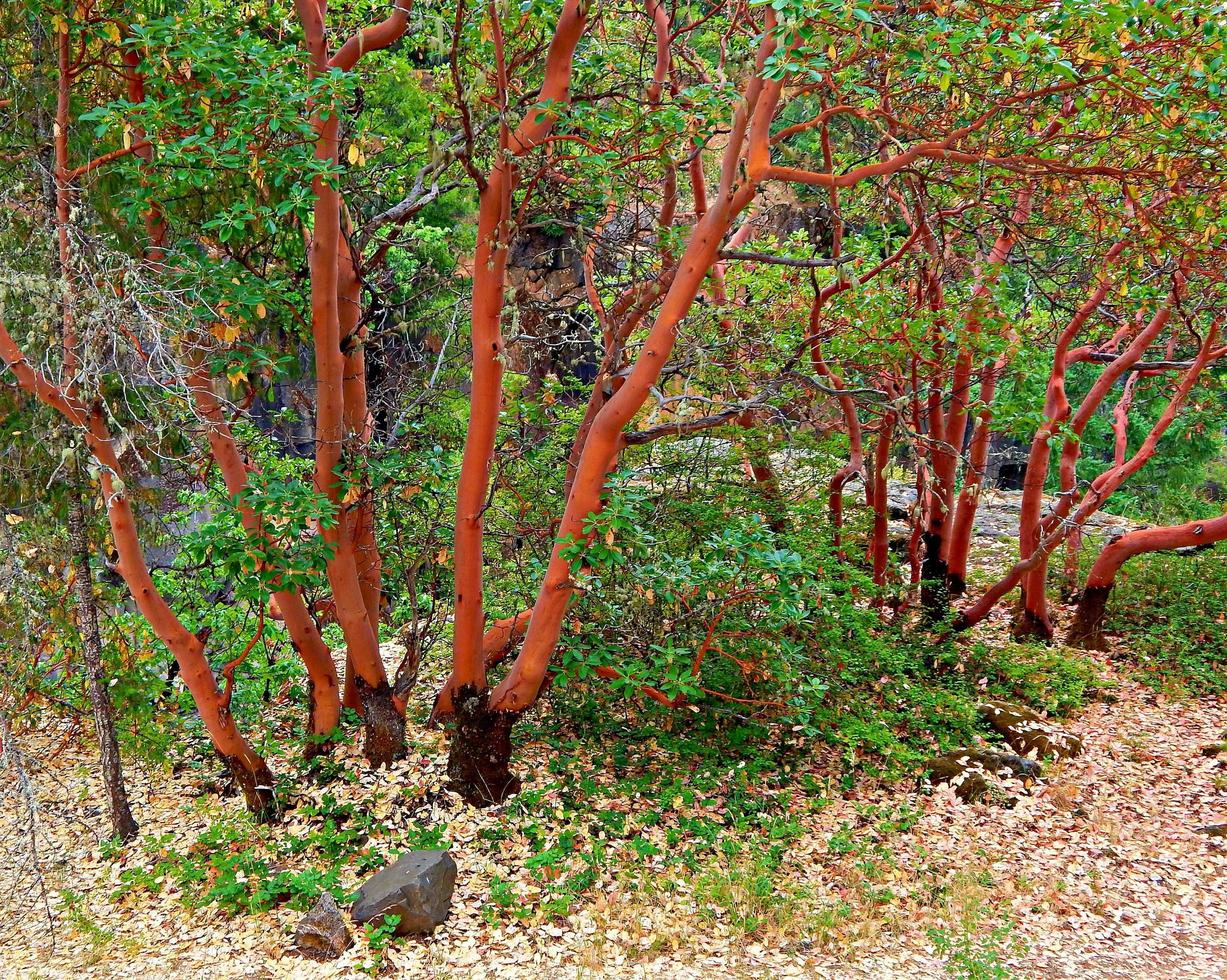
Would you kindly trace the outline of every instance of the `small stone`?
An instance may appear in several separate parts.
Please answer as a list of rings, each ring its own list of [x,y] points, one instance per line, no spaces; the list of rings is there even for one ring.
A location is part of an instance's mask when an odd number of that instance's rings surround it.
[[[361,887],[352,910],[352,918],[359,923],[383,919],[391,914],[399,916],[396,934],[428,934],[448,917],[457,871],[456,864],[446,850],[410,851],[394,863],[378,872]]]
[[[324,892],[313,907],[302,919],[295,932],[295,948],[303,955],[309,958],[322,961],[337,958],[352,945],[352,939],[340,909],[331,894]]]

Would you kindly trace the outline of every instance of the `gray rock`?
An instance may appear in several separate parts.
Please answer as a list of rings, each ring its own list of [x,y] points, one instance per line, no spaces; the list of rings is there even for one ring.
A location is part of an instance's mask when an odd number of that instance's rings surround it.
[[[457,873],[456,865],[447,850],[412,851],[377,873],[360,888],[351,914],[358,924],[381,919],[389,915],[399,915],[396,934],[428,934],[447,918]]]
[[[997,541],[1015,540],[1019,533],[1022,491],[996,489],[986,486],[981,493],[974,519],[973,529],[976,536]],[[1125,518],[1099,511],[1089,518],[1083,530],[1084,537],[1109,541],[1139,526]],[[887,483],[888,510],[892,520],[910,520],[916,503],[916,491],[913,483],[892,480]],[[1045,496],[1044,500],[1045,514],[1056,504],[1054,498]],[[863,495],[852,495],[850,499],[858,503],[863,502]]]
[[[337,958],[352,945],[352,938],[346,925],[340,909],[331,894],[324,892],[310,911],[304,916],[296,930],[294,938],[295,947],[303,956],[320,961]]]

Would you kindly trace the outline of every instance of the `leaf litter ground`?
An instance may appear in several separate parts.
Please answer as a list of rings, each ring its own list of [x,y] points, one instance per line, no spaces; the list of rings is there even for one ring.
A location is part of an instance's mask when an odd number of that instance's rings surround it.
[[[370,774],[352,749],[340,749],[331,782],[307,785],[280,826],[265,832],[246,823],[236,799],[220,797],[206,774],[133,766],[129,775],[143,840],[117,852],[105,846],[106,820],[88,746],[58,730],[25,732],[19,742],[37,806],[31,853],[30,812],[16,786],[7,790],[0,829],[0,891],[6,922],[0,969],[11,977],[332,978],[377,973],[433,977],[859,977],[1216,978],[1227,975],[1227,841],[1198,834],[1195,827],[1227,820],[1227,762],[1201,753],[1227,730],[1227,702],[1213,697],[1172,700],[1121,675],[1107,656],[1099,658],[1116,699],[1090,705],[1068,724],[1087,744],[1083,756],[1051,767],[1045,783],[1012,807],[959,803],[948,790],[921,797],[905,782],[840,784],[837,761],[821,753],[780,764],[774,778],[747,775],[741,762],[692,789],[677,757],[662,751],[655,771],[649,743],[632,759],[586,758],[535,741],[521,748],[526,793],[503,807],[479,812],[446,790],[442,736],[425,732],[391,773]],[[256,883],[200,862],[202,881],[185,884],[158,864],[160,856],[203,851],[223,855],[266,854],[260,872],[332,873],[329,883],[346,893],[402,847],[448,845],[461,869],[451,917],[432,937],[373,950],[362,932],[342,959],[320,965],[291,952],[293,929],[303,913],[285,904],[236,913],[184,904],[212,885],[239,901]],[[348,839],[330,865],[306,844],[339,833]]]

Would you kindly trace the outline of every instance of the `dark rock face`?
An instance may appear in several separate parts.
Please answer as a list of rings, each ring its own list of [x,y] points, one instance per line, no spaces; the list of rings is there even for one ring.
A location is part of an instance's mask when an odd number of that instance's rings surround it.
[[[381,919],[389,915],[398,915],[397,934],[428,934],[446,919],[449,912],[457,871],[456,865],[448,852],[439,850],[411,852],[377,873],[360,888],[351,914],[358,924]]]
[[[322,961],[337,958],[352,945],[352,939],[336,900],[326,891],[301,921],[295,932],[294,943],[298,952],[309,958]]]
[[[1036,713],[1026,708],[990,700],[979,705],[980,714],[1005,740],[1019,754],[1033,759],[1042,758],[1064,759],[1080,754],[1083,748],[1081,739],[1065,731]]]

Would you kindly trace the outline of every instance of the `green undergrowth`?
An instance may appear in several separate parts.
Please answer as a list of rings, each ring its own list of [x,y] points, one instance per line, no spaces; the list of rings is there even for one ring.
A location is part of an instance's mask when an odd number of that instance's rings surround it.
[[[1188,555],[1156,554],[1135,558],[1122,568],[1107,611],[1106,630],[1117,637],[1121,665],[1144,684],[1177,696],[1227,693],[1227,545],[1213,549]]]
[[[571,914],[591,900],[599,883],[615,880],[634,893],[650,890],[659,877],[692,882],[701,906],[747,934],[783,926],[773,908],[785,898],[804,906],[805,890],[787,870],[791,849],[804,833],[808,818],[864,780],[910,781],[932,752],[969,743],[984,733],[974,708],[984,695],[1015,700],[1056,713],[1074,712],[1100,685],[1090,660],[1067,649],[1012,644],[996,647],[965,637],[937,642],[930,634],[891,632],[831,652],[828,667],[839,682],[812,687],[773,713],[710,697],[672,711],[642,699],[627,699],[600,682],[569,684],[553,692],[546,706],[524,718],[516,732],[525,789],[501,809],[474,816],[450,795],[414,779],[412,768],[372,780],[359,760],[321,757],[308,764],[286,754],[272,759],[291,809],[280,824],[257,826],[238,811],[238,804],[207,793],[188,807],[200,833],[149,835],[137,846],[111,849],[109,857],[123,862],[113,900],[172,888],[189,907],[214,906],[237,915],[282,906],[304,910],[325,890],[344,902],[353,886],[403,850],[449,846],[452,819],[478,820],[475,848],[493,865],[488,881],[487,920],[531,923]],[[908,830],[916,814],[905,796],[896,812],[871,814],[832,837],[832,853],[860,853],[868,826],[875,840]],[[202,745],[180,768],[217,769]],[[410,758],[438,756],[439,744],[427,741],[411,747]],[[872,873],[867,873],[863,905],[876,905]],[[295,798],[294,787],[314,786],[309,799]],[[873,846],[870,864],[877,868],[887,857]]]
[[[257,824],[239,806],[238,801],[207,792],[185,808],[187,825],[205,827],[193,835],[177,831],[144,835],[137,844],[124,846],[112,841],[103,846],[103,858],[123,863],[111,900],[122,903],[136,892],[159,893],[172,887],[187,907],[215,906],[232,914],[260,912],[282,905],[303,911],[326,891],[342,902],[352,897],[346,883],[373,873],[404,851],[447,847],[446,829],[407,815],[422,805],[424,789],[402,783],[386,786],[362,786],[362,766],[324,756],[308,761],[278,758],[280,798],[290,806],[277,823]],[[296,799],[291,788],[305,779],[322,790],[308,799]],[[386,819],[395,810],[400,819]]]

